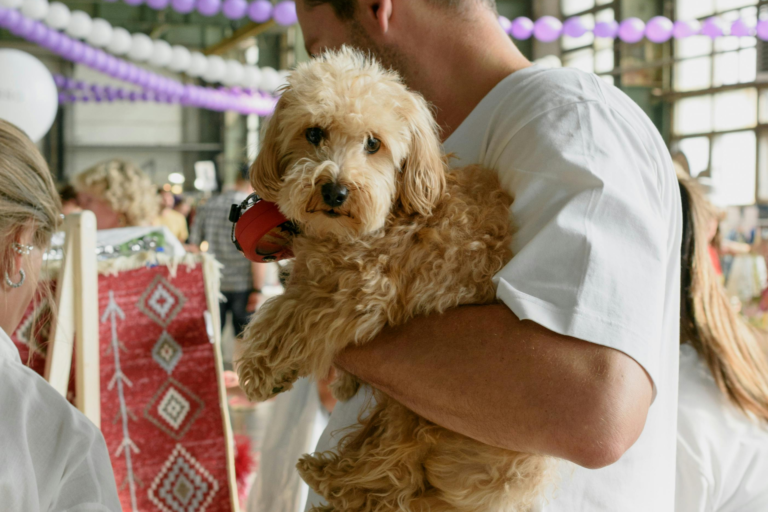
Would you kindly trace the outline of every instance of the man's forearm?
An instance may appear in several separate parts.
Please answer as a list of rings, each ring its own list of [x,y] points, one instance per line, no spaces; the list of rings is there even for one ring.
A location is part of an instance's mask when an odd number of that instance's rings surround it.
[[[508,449],[559,456],[586,467],[602,467],[617,460],[640,435],[651,399],[652,387],[649,377],[635,361],[618,351],[554,333],[532,322],[522,322],[504,305],[459,307],[444,314],[417,318],[397,329],[387,329],[375,340],[363,346],[348,349],[336,360],[339,366],[388,394],[422,416],[444,427],[488,444]]]
[[[266,265],[261,263],[255,263],[255,262],[251,264],[252,270],[252,285],[254,290],[260,290],[263,288],[265,279]]]

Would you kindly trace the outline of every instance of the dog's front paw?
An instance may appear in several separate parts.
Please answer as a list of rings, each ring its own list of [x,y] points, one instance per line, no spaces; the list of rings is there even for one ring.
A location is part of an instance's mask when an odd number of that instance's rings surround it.
[[[257,357],[243,358],[237,368],[241,386],[251,401],[263,402],[282,392],[290,390],[295,382],[299,377],[299,370],[294,368],[280,369],[272,368],[266,358],[257,355]]]

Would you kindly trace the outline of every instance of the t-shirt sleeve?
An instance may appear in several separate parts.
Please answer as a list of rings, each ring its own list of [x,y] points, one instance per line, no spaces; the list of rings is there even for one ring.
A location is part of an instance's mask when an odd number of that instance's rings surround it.
[[[73,456],[68,463],[59,488],[59,494],[51,509],[54,512],[118,512],[122,510],[117,493],[116,484],[107,448],[102,434],[92,425],[88,424],[80,442],[82,451],[72,452]],[[88,421],[82,418],[82,423]]]
[[[513,242],[514,258],[496,275],[497,295],[520,319],[533,321],[555,332],[619,350],[633,358],[645,369],[656,385],[660,364],[666,284],[672,244],[664,205],[666,201],[657,163],[646,143],[628,121],[604,102],[590,100],[563,105],[544,112],[516,130],[506,130],[503,121],[497,125],[489,141],[483,163],[498,170],[502,185],[515,196],[510,215],[517,230]]]

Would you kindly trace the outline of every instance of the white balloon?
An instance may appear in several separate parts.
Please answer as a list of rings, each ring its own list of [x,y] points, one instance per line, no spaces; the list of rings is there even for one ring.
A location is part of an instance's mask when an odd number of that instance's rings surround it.
[[[145,61],[151,57],[154,47],[152,39],[144,33],[134,33],[132,37],[131,47],[128,53],[129,58],[140,62]]]
[[[19,8],[22,4],[23,0],[0,0],[0,7],[3,7],[9,9],[15,9]]]
[[[116,55],[123,55],[129,52],[132,46],[132,38],[130,33],[125,29],[121,27],[113,27],[112,36],[110,41],[107,46],[108,51]]]
[[[206,71],[208,66],[208,60],[204,54],[197,52],[191,52],[191,57],[190,64],[186,72],[186,74],[192,77],[199,77],[203,75]]]
[[[55,83],[48,69],[36,58],[24,52],[13,49],[0,49],[0,67],[3,71],[0,75],[0,90],[4,92],[0,96],[0,118],[14,124],[27,134],[35,142],[39,141],[48,131],[54,122],[58,107],[58,97]]]
[[[235,85],[239,85],[242,80],[244,72],[243,66],[240,62],[233,60],[226,60],[226,68],[224,76],[222,78],[223,83],[230,86]]]
[[[191,62],[191,53],[186,47],[178,45],[172,46],[172,54],[170,63],[167,67],[173,71],[179,72],[187,70],[190,66]]]
[[[258,67],[249,65],[244,67],[243,79],[241,83],[243,87],[254,89],[258,88],[259,84],[261,80],[261,73]]]
[[[21,13],[26,16],[34,20],[41,20],[45,18],[48,12],[49,8],[48,0],[23,0],[21,8]]]
[[[99,18],[93,19],[91,32],[87,38],[86,41],[96,47],[103,47],[109,44],[111,41],[113,33],[113,29],[110,23],[103,19]]]
[[[90,34],[92,27],[92,18],[86,13],[79,10],[71,11],[71,16],[68,24],[66,28],[66,33],[73,37],[80,39],[84,39]]]
[[[173,51],[169,43],[163,40],[155,40],[153,43],[153,51],[149,61],[150,64],[158,67],[166,67],[171,61]]]
[[[49,5],[48,12],[45,19],[45,23],[50,27],[59,30],[66,28],[70,21],[71,16],[69,8],[61,2],[54,2]]]
[[[270,67],[265,67],[261,69],[262,77],[259,85],[259,89],[269,93],[273,93],[281,84],[281,79],[277,71]]]
[[[226,71],[226,65],[224,61],[221,57],[214,55],[207,57],[208,64],[205,72],[203,75],[203,79],[208,82],[219,82],[223,77]]]

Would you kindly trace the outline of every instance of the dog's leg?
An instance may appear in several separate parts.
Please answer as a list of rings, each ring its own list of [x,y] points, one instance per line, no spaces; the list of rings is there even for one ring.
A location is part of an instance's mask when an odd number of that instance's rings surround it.
[[[425,487],[427,483],[421,463],[430,447],[429,430],[437,427],[418,428],[429,424],[393,400],[378,393],[378,402],[357,429],[341,440],[337,452],[331,451],[303,456],[297,465],[300,476],[337,512],[391,512],[403,510],[416,510],[409,507],[409,503],[430,490]]]

